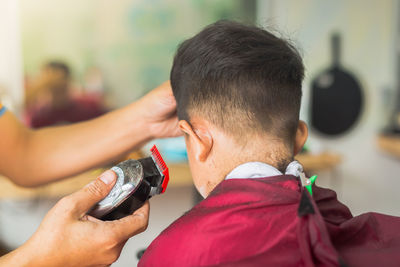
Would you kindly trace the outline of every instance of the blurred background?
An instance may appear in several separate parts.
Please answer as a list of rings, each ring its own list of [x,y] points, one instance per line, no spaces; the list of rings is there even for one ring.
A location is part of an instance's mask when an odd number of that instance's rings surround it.
[[[368,210],[400,216],[400,130],[400,52],[399,48],[400,28],[400,0],[138,0],[105,1],[101,0],[71,1],[53,0],[1,0],[0,8],[0,100],[29,127],[37,128],[86,120],[134,101],[159,84],[168,79],[174,53],[179,43],[195,34],[205,26],[220,19],[230,19],[266,27],[280,36],[291,39],[303,56],[306,68],[301,116],[310,126],[310,136],[305,149],[298,159],[305,167],[308,174],[318,174],[317,184],[335,189],[341,201],[350,207],[355,216]],[[75,190],[97,175],[102,170],[93,170],[70,180],[32,190],[17,188],[0,176],[0,240],[5,248],[11,249],[20,245],[33,233],[46,212],[60,197]],[[182,139],[155,140],[171,167],[171,183],[166,193],[153,199],[149,228],[146,232],[133,238],[128,242],[115,266],[129,266],[137,262],[136,253],[147,246],[169,224],[193,206],[198,199],[190,179],[190,172],[185,161],[185,149]],[[130,157],[138,157],[147,151],[146,147]]]

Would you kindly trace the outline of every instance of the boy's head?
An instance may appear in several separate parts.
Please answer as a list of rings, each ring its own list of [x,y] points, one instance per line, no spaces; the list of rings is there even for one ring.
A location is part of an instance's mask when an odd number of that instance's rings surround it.
[[[307,127],[299,119],[299,114],[302,91],[302,82],[304,75],[304,68],[301,57],[295,48],[288,42],[275,36],[267,31],[259,28],[228,21],[221,21],[208,26],[196,35],[181,44],[176,54],[171,72],[171,84],[177,103],[177,110],[181,128],[185,133],[189,159],[195,184],[202,194],[207,195],[225,176],[236,165],[249,161],[262,161],[283,170],[302,146],[307,136]]]

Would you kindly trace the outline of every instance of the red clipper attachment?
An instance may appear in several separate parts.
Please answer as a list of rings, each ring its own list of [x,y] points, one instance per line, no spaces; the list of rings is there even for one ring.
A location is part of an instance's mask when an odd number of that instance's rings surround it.
[[[155,144],[150,150],[152,154],[152,158],[161,174],[163,175],[163,180],[161,185],[162,189],[161,193],[164,193],[167,187],[169,180],[169,172],[168,168],[161,155],[156,146]]]

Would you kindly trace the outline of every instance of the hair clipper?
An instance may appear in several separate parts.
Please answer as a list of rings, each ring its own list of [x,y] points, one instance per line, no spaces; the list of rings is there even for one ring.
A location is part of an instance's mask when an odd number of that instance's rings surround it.
[[[117,180],[114,186],[108,195],[94,206],[87,214],[103,220],[114,220],[122,218],[131,214],[145,203],[146,200],[157,194],[160,194],[165,192],[169,179],[169,171],[156,146],[151,147],[151,157],[143,158],[138,160],[130,159],[122,162],[111,168],[117,175]]]

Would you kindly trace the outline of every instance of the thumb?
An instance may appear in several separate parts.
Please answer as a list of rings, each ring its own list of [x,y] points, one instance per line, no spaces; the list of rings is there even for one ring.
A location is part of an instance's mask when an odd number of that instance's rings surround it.
[[[70,200],[75,203],[74,207],[75,207],[74,213],[79,217],[83,216],[86,212],[98,202],[107,196],[113,187],[115,183],[117,176],[113,170],[107,170],[95,180],[90,183],[80,190],[70,195]]]

